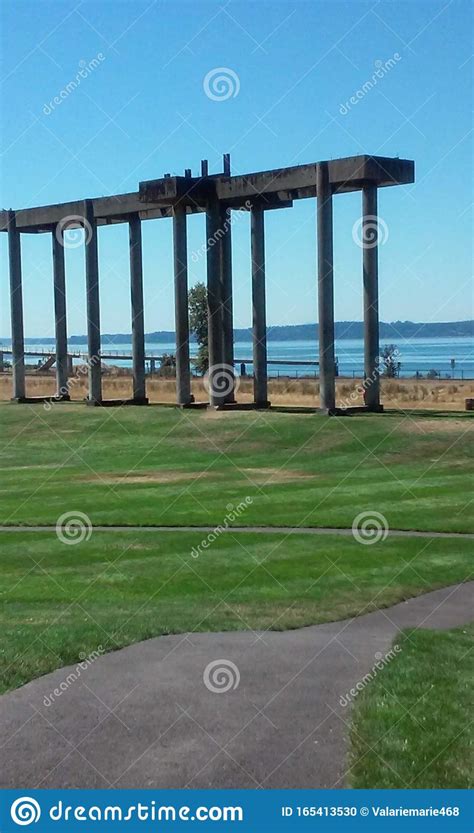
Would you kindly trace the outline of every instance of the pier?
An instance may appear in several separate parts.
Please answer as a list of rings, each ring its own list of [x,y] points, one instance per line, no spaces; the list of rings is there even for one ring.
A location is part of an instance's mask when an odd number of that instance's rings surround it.
[[[214,407],[235,406],[233,320],[232,241],[231,236],[232,212],[243,211],[250,214],[253,355],[254,407],[268,407],[267,370],[265,212],[291,208],[296,199],[316,199],[317,268],[315,272],[315,295],[318,299],[320,410],[328,414],[336,413],[333,245],[333,196],[344,193],[361,191],[361,285],[364,316],[364,376],[369,381],[365,394],[365,410],[381,411],[379,383],[378,244],[378,192],[382,188],[414,182],[414,163],[410,160],[363,155],[232,176],[229,154],[224,154],[222,173],[209,174],[207,159],[202,161],[197,177],[187,168],[184,176],[165,175],[159,179],[140,182],[137,192],[24,209],[0,211],[0,231],[8,232],[11,312],[13,400],[26,402],[21,239],[25,234],[48,233],[52,240],[55,331],[56,335],[55,356],[58,397],[63,398],[68,355],[73,355],[67,346],[64,235],[71,228],[84,228],[84,240],[88,352],[89,405],[103,405],[101,361],[109,356],[119,361],[122,354],[101,353],[101,321],[99,291],[98,227],[118,223],[129,224],[130,280],[132,323],[133,404],[146,404],[142,241],[141,222],[153,218],[173,218],[173,234],[176,344],[176,403],[182,407],[192,406],[189,340],[187,216],[204,212],[206,219],[207,296],[209,361],[209,404]],[[223,368],[230,379],[224,390],[219,382]]]

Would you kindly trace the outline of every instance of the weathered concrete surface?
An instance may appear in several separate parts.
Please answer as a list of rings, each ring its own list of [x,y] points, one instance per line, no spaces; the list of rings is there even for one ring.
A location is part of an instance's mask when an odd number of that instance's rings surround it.
[[[398,629],[406,627],[445,628],[463,625],[473,617],[473,582],[439,590],[360,618],[284,632],[189,634],[155,638],[98,658],[48,706],[43,703],[74,669],[61,669],[0,698],[0,715],[2,754],[0,786],[22,788],[83,787],[135,787],[256,788],[341,787],[345,782],[349,709],[341,706],[338,700],[370,671],[375,661],[389,650]],[[209,691],[202,678],[208,663],[223,659],[234,663],[241,677],[237,687],[220,693]]]
[[[377,186],[371,185],[365,187],[362,192],[362,221],[363,283],[364,335],[364,403],[371,411],[378,411],[380,407],[380,374],[381,370],[378,365],[378,360],[380,355],[379,332],[379,301],[378,278],[378,211]]]
[[[133,386],[133,400],[138,403],[146,403],[145,352],[144,312],[143,291],[143,268],[141,222],[138,214],[131,216],[129,223],[130,286],[131,294],[131,307]]]
[[[251,247],[252,269],[252,320],[253,324],[252,331],[253,353],[254,401],[257,406],[268,407],[267,372],[267,340],[266,307],[265,239],[265,216],[261,205],[251,209]]]
[[[6,212],[8,219],[7,227],[8,231],[9,263],[12,348],[12,366],[13,398],[21,401],[25,396],[24,331],[22,281],[21,243],[16,221],[16,213],[10,210]]]
[[[333,251],[333,220],[332,191],[328,171],[328,163],[320,163],[317,167],[317,248],[318,280],[319,355],[319,364],[320,408],[329,413],[335,410],[335,357],[334,296]]]
[[[184,205],[178,205],[174,207],[173,222],[174,285],[175,299],[176,365],[176,382],[177,404],[183,406],[192,402],[189,339],[188,285],[187,244],[187,226],[186,211]]]

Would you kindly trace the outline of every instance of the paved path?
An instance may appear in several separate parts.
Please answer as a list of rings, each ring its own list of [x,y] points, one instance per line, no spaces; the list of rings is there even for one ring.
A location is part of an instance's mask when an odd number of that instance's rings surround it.
[[[233,526],[225,527],[217,525],[213,526],[148,526],[120,525],[96,525],[92,526],[93,531],[108,532],[124,532],[128,531],[137,532],[200,532],[205,533],[214,532],[218,527],[221,532],[235,533],[284,534],[303,534],[316,535],[337,534],[347,536],[353,536],[353,528],[309,527],[246,526]],[[468,533],[387,529],[387,536],[404,537],[441,538],[461,538],[474,539],[474,533]],[[52,525],[24,526],[0,526],[0,532],[56,532],[56,526]]]
[[[0,786],[27,789],[35,787],[140,787],[251,788],[258,787],[334,787],[345,785],[349,707],[340,706],[340,698],[370,671],[375,661],[387,653],[398,630],[405,627],[447,628],[461,625],[473,618],[473,582],[435,591],[384,610],[349,620],[283,632],[196,633],[155,638],[100,657],[78,676],[74,667],[61,669],[0,698],[1,760]],[[236,687],[219,693],[208,690],[202,676],[209,663],[232,662],[241,678]],[[65,690],[55,697],[54,690],[62,686]]]

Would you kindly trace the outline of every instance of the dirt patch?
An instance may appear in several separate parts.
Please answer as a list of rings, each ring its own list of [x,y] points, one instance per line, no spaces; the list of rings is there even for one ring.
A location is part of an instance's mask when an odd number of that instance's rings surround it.
[[[3,466],[2,469],[4,471],[18,471],[40,469],[57,469],[62,468],[61,463],[48,463],[46,464],[20,465],[21,466]]]
[[[112,485],[129,484],[137,484],[152,483],[165,484],[186,481],[191,481],[212,476],[216,473],[204,472],[161,471],[155,471],[139,472],[135,471],[109,474],[111,473],[105,473],[90,477],[81,477],[77,479],[85,482]]]
[[[468,431],[473,433],[474,429],[474,419],[469,418],[461,419],[427,419],[423,418],[419,419],[407,418],[402,421],[401,427],[403,431],[412,434],[414,433],[425,434],[456,433],[461,435]]]
[[[302,480],[311,480],[315,479],[316,475],[294,470],[290,470],[283,468],[243,468],[239,470],[243,472],[252,480],[257,483],[269,485],[277,483],[290,482],[296,482]]]

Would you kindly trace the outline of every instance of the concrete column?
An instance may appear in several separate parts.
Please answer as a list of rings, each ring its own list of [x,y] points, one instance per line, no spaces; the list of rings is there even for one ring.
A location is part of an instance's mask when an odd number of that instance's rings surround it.
[[[368,184],[362,191],[363,284],[364,332],[364,373],[365,377],[364,392],[365,405],[371,410],[376,411],[380,409],[380,392],[379,369],[377,360],[379,356],[379,324],[378,301],[378,272],[377,209],[377,186]]]
[[[192,403],[189,343],[188,285],[187,246],[187,229],[186,206],[177,203],[173,210],[173,237],[174,261],[175,318],[176,346],[176,386],[177,404],[182,407]]]
[[[145,368],[145,348],[143,286],[142,249],[141,221],[138,215],[134,215],[129,222],[129,235],[131,303],[133,387],[133,400],[138,404],[147,404],[146,393]]]
[[[222,304],[220,274],[220,212],[217,198],[211,197],[208,202],[206,218],[207,266],[208,337],[209,357],[209,399],[211,405],[216,406],[224,404],[228,389],[221,376],[223,362],[223,343]]]
[[[261,207],[256,207],[251,210],[251,247],[252,269],[252,301],[253,323],[253,365],[254,387],[254,405],[261,407],[268,407],[267,378],[267,350],[266,317],[265,276],[264,212]]]
[[[327,163],[318,163],[317,168],[317,197],[318,291],[319,325],[320,398],[320,408],[325,411],[330,412],[335,409],[335,359],[334,336],[334,299],[333,276],[333,230],[332,193],[329,181]]]
[[[222,304],[223,352],[223,361],[227,366],[227,372],[229,379],[229,390],[225,400],[228,404],[235,401],[234,351],[233,328],[233,299],[232,276],[232,249],[231,226],[231,215],[230,210],[222,209],[220,215],[220,226],[224,233],[220,241],[220,273]]]
[[[57,224],[52,234],[53,277],[54,293],[55,335],[56,357],[56,384],[57,388],[56,395],[59,399],[69,400],[68,383],[67,325],[66,312],[65,265],[63,230],[61,224]]]
[[[25,378],[24,345],[23,310],[22,291],[21,248],[20,234],[16,226],[15,211],[9,211],[8,237],[11,317],[12,363],[13,399],[20,401],[25,400]]]
[[[93,201],[86,200],[84,214],[85,222],[85,258],[86,280],[87,324],[88,348],[88,380],[89,384],[88,401],[91,405],[101,404],[102,398],[101,365],[100,357],[101,343],[100,320],[99,283],[98,250],[97,228],[93,210]]]

